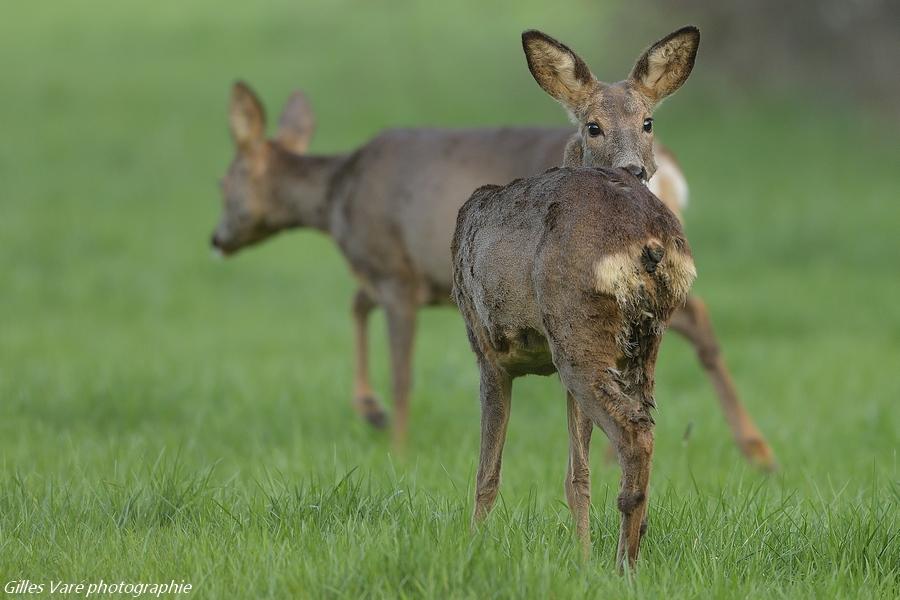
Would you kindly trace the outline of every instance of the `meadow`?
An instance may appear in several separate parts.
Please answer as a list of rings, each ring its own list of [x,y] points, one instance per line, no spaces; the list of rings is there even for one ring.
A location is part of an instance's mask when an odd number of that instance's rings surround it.
[[[567,453],[564,394],[556,377],[517,380],[499,503],[483,531],[468,530],[478,443],[477,370],[459,317],[451,307],[420,312],[409,454],[394,457],[388,436],[357,420],[351,409],[351,277],[330,239],[310,231],[289,232],[221,263],[211,259],[207,241],[220,213],[217,183],[233,153],[225,122],[229,85],[239,76],[257,87],[273,121],[291,89],[303,87],[319,116],[313,152],[344,152],[387,126],[564,123],[565,116],[531,81],[517,38],[524,28],[541,27],[575,46],[603,78],[620,78],[647,41],[620,36],[616,45],[588,27],[604,13],[585,4],[551,12],[536,2],[497,5],[335,2],[227,5],[203,2],[21,4],[8,8],[0,25],[0,65],[5,76],[0,114],[0,571],[2,581],[189,581],[198,597],[331,597],[896,598],[900,593],[900,305],[896,124],[818,92],[737,94],[703,71],[703,44],[694,77],[657,114],[657,135],[676,151],[692,187],[686,225],[700,273],[695,290],[706,299],[742,396],[776,452],[781,469],[768,477],[746,465],[733,445],[712,390],[686,342],[669,335],[657,367],[657,437],[648,532],[637,572],[623,578],[615,573],[617,467],[603,464],[603,433],[595,433],[591,560],[580,562],[562,489]],[[389,388],[383,318],[372,320],[373,377],[383,398]]]

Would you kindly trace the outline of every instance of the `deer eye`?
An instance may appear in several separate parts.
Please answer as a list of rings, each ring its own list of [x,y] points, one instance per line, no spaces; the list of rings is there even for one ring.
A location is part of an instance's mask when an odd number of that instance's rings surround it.
[[[652,131],[653,127],[653,118],[645,118],[643,124],[643,129],[646,133],[650,133]]]
[[[592,137],[596,137],[602,134],[603,132],[601,128],[596,122],[591,122],[586,125],[587,133]]]

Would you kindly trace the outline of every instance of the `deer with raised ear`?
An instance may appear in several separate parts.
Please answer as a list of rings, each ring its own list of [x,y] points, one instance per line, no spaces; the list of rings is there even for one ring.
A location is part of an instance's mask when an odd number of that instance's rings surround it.
[[[672,154],[655,142],[653,113],[663,100],[679,89],[691,73],[699,45],[700,33],[696,27],[687,26],[673,32],[653,44],[639,57],[627,79],[610,84],[599,81],[576,53],[564,44],[541,32],[530,30],[523,33],[522,42],[530,71],[539,85],[565,108],[577,129],[566,145],[563,166],[621,167],[648,183],[649,187],[681,220],[681,210],[686,202],[686,186]],[[727,421],[742,451],[751,461],[767,470],[774,469],[776,464],[773,453],[738,397],[733,381],[721,355],[705,303],[694,294],[673,316],[671,327],[694,345],[700,360],[712,379]]]
[[[312,155],[306,151],[315,126],[306,96],[300,91],[291,94],[274,138],[266,138],[266,118],[262,103],[246,83],[238,82],[233,86],[228,120],[237,151],[221,183],[224,210],[210,242],[216,251],[228,256],[288,229],[309,228],[328,234],[340,249],[359,285],[351,307],[356,341],[353,405],[357,412],[377,428],[387,425],[386,412],[369,386],[367,324],[372,309],[379,305],[386,311],[395,413],[393,434],[396,449],[402,449],[406,440],[411,382],[411,362],[417,310],[423,306],[450,304],[450,244],[457,212],[471,190],[487,182],[509,180],[512,174],[531,174],[557,163],[569,132],[538,128],[467,130],[416,129],[386,131],[350,154]],[[531,148],[535,155],[524,158],[517,152],[524,147]]]
[[[237,83],[232,88],[229,121],[237,152],[222,182],[223,213],[212,239],[213,248],[228,256],[288,229],[309,228],[329,234],[338,245],[359,284],[351,308],[355,342],[352,404],[360,415],[375,426],[386,426],[387,414],[370,383],[368,364],[368,320],[373,308],[383,307],[387,316],[394,407],[394,436],[402,444],[408,421],[413,341],[419,307],[450,303],[451,267],[449,248],[457,212],[475,187],[490,183],[502,183],[559,165],[572,135],[571,128],[487,128],[455,130],[424,128],[385,131],[349,154],[309,155],[308,149],[315,125],[312,109],[303,92],[293,92],[280,118],[275,136],[267,139],[265,112],[261,101],[246,83]],[[770,449],[738,399],[701,301],[692,296],[686,308],[676,312],[672,326],[690,339],[715,384],[735,436],[746,456],[764,468],[774,465]],[[656,143],[651,159],[659,168],[649,181],[650,189],[677,214],[686,205],[686,181],[672,154]],[[618,129],[618,113],[609,113],[605,126],[611,131]],[[642,135],[642,121],[630,121],[620,124]]]
[[[603,429],[615,450],[622,472],[617,504],[622,516],[616,562],[620,570],[635,563],[646,524],[653,440],[654,374],[659,345],[672,314],[685,303],[697,271],[679,219],[643,184],[655,171],[649,127],[653,105],[679,87],[690,71],[698,41],[697,29],[684,28],[650,48],[627,81],[610,87],[598,83],[584,64],[562,44],[538,32],[526,32],[523,38],[530,68],[542,87],[565,104],[587,132],[587,139],[577,135],[567,147],[566,162],[590,155],[590,162],[604,162],[616,168],[565,167],[503,186],[480,187],[459,211],[453,243],[453,296],[462,314],[480,370],[481,436],[473,524],[485,519],[498,493],[513,380],[526,374],[558,374],[567,392],[569,452],[565,492],[585,554],[589,554],[590,461],[589,447],[593,426]],[[628,121],[643,124],[638,134]]]

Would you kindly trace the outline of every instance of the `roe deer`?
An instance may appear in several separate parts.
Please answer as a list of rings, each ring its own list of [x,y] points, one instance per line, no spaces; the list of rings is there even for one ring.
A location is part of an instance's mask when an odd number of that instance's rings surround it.
[[[313,156],[306,153],[315,125],[312,111],[302,91],[292,94],[279,121],[276,137],[266,140],[264,108],[250,87],[240,82],[233,87],[229,120],[238,151],[223,181],[223,214],[211,243],[224,254],[231,254],[283,230],[308,226],[332,235],[360,284],[352,305],[355,337],[354,408],[370,422],[381,427],[387,418],[369,383],[367,327],[369,313],[378,304],[387,312],[395,411],[395,437],[402,439],[406,429],[415,313],[423,305],[449,303],[451,265],[449,249],[457,211],[475,187],[490,183],[503,183],[560,165],[572,129],[516,128],[454,130],[413,129],[385,131],[349,155]],[[765,468],[773,465],[771,451],[738,399],[702,302],[692,296],[686,309],[677,312],[672,326],[690,340],[717,387],[728,421],[746,457]],[[671,154],[655,142],[653,148],[658,171],[649,179],[649,187],[679,216],[687,201],[686,181]],[[629,124],[639,134],[643,123]]]
[[[563,168],[501,186],[489,185],[478,189],[460,210],[453,242],[453,297],[463,315],[480,370],[481,440],[473,522],[486,518],[497,496],[513,379],[522,375],[558,372],[567,394],[570,447],[565,492],[586,556],[590,549],[589,518],[590,494],[589,442],[594,424],[604,430],[617,453],[622,472],[618,506],[622,514],[616,565],[634,564],[644,530],[653,444],[654,368],[661,337],[671,314],[685,302],[695,274],[691,253],[676,216],[627,169]]]
[[[673,32],[653,44],[639,57],[627,79],[613,84],[603,83],[594,77],[584,61],[569,47],[542,32],[530,30],[523,33],[522,42],[530,71],[539,85],[565,108],[578,129],[566,145],[563,166],[621,167],[649,183],[652,190],[664,201],[671,196],[684,196],[683,179],[672,176],[673,158],[654,146],[652,113],[661,102],[680,88],[692,71],[701,36],[697,27],[687,26]],[[700,360],[715,385],[724,414],[744,455],[754,463],[766,469],[775,468],[774,455],[739,399],[729,372],[721,356],[705,303],[696,296],[691,296],[673,317],[672,327],[694,345]],[[661,156],[669,160],[660,161],[662,178],[653,178],[658,169],[654,158]],[[680,217],[679,204],[668,201],[667,205]]]
[[[539,129],[440,130],[436,129],[391,130],[381,134],[349,155],[314,156],[304,153],[315,126],[305,96],[297,91],[289,99],[274,140],[265,137],[265,115],[261,102],[244,82],[233,85],[229,118],[237,152],[221,183],[224,213],[210,240],[214,248],[227,256],[281,231],[298,227],[315,228],[333,237],[359,284],[352,307],[356,344],[354,391],[354,408],[373,425],[384,426],[387,417],[369,385],[367,351],[367,318],[376,304],[386,309],[395,411],[394,441],[402,448],[407,430],[411,361],[416,312],[421,305],[450,304],[451,272],[450,247],[457,211],[471,191],[486,182],[511,179],[507,174],[531,174],[557,163],[570,132]],[[533,156],[521,156],[522,148],[529,148]]]

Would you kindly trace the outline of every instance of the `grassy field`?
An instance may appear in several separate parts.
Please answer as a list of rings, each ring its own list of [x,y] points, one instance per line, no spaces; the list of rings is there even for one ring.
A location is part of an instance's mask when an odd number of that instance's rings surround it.
[[[378,3],[324,3],[304,8],[288,2],[227,7],[204,2],[19,4],[6,10],[0,26],[0,63],[4,77],[0,132],[0,576],[7,581],[190,581],[199,597],[683,597],[786,598],[897,597],[900,592],[900,302],[896,125],[826,101],[818,90],[795,98],[735,97],[703,73],[702,48],[695,79],[657,115],[658,134],[676,150],[693,186],[687,226],[701,272],[696,289],[708,302],[741,392],[778,455],[782,470],[767,478],[746,467],[730,439],[711,389],[684,341],[667,338],[657,375],[658,422],[649,529],[638,572],[627,579],[615,574],[617,468],[602,465],[603,435],[594,446],[593,558],[579,562],[562,490],[567,444],[564,395],[556,378],[528,378],[517,383],[500,502],[482,533],[468,531],[478,434],[477,371],[458,315],[450,308],[422,312],[416,356],[411,448],[405,461],[392,457],[388,437],[358,421],[351,411],[350,277],[331,241],[310,232],[287,234],[222,264],[211,261],[206,243],[220,211],[216,183],[232,154],[225,117],[228,86],[238,76],[254,83],[274,114],[294,86],[307,88],[318,111],[317,153],[349,149],[385,126],[427,124],[563,123],[563,116],[528,77],[517,38],[520,30],[537,25],[573,43],[590,61],[621,77],[646,40],[619,39],[624,48],[607,54],[605,38],[586,25],[604,16],[591,8],[549,11],[530,1],[491,11],[474,2],[444,6],[423,3],[389,11]],[[383,319],[373,320],[373,370],[379,390],[388,390]]]

